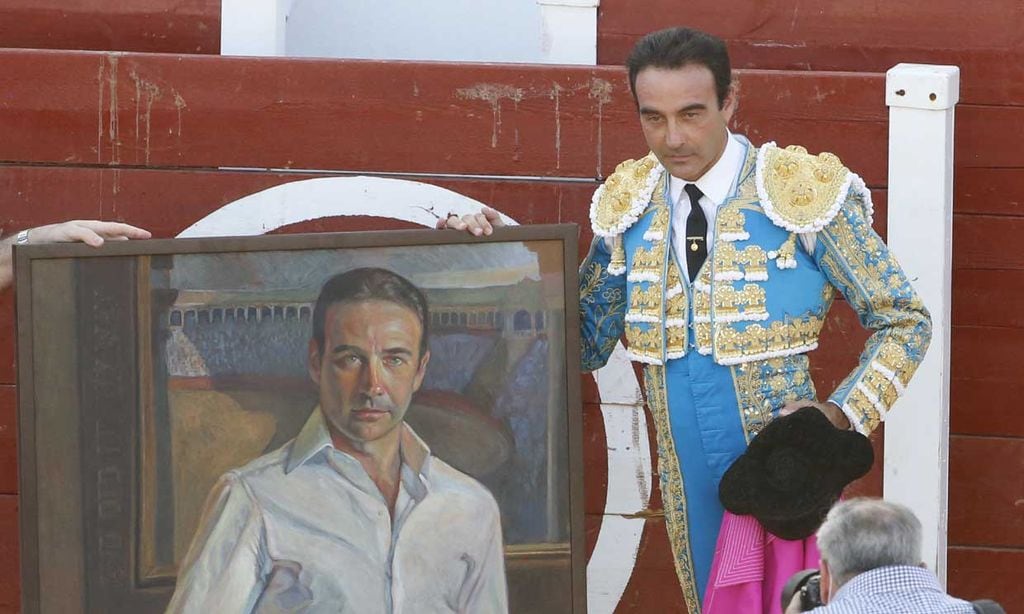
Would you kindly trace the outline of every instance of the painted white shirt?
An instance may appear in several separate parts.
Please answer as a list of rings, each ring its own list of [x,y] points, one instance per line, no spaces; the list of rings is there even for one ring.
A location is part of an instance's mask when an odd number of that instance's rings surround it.
[[[685,237],[686,221],[692,206],[689,198],[683,191],[686,183],[694,183],[704,195],[698,201],[707,219],[708,234],[713,237],[717,210],[735,190],[739,174],[745,159],[745,147],[729,132],[725,150],[719,159],[707,172],[694,182],[688,182],[670,175],[669,180],[669,197],[672,209],[672,245],[682,273],[688,277],[688,270],[685,253]],[[714,249],[713,241],[707,241],[709,257]]]
[[[280,612],[381,614],[463,612],[476,614],[504,613],[508,610],[500,516],[496,501],[484,486],[435,457],[407,424],[403,424],[401,482],[392,522],[385,500],[357,459],[333,447],[321,411],[316,408],[298,436],[283,447],[223,476],[208,497],[199,528],[182,565],[175,592],[167,612],[197,613],[276,613]]]

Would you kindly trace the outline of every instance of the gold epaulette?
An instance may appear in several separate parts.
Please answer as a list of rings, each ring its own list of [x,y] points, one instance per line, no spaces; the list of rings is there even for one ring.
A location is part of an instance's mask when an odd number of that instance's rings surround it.
[[[865,201],[866,208],[870,217],[870,195],[860,177],[848,170],[834,154],[825,152],[815,156],[807,153],[805,148],[798,146],[790,146],[783,149],[772,143],[767,143],[760,148],[757,159],[756,178],[757,189],[762,208],[766,214],[776,225],[795,233],[809,233],[819,231],[833,219],[850,194],[852,190]]]
[[[634,223],[648,206],[654,189],[663,171],[663,168],[652,153],[638,160],[627,160],[619,164],[612,175],[595,191],[591,204],[590,217],[595,235],[605,237],[614,237],[620,235]]]

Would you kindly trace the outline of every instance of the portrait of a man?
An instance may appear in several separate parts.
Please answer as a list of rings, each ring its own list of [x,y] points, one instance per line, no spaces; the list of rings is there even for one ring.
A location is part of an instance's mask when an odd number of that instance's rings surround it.
[[[425,294],[405,278],[387,269],[362,267],[334,275],[323,284],[312,313],[312,336],[308,344],[308,375],[319,391],[319,402],[296,437],[278,449],[224,474],[210,493],[191,544],[181,564],[169,612],[508,612],[501,518],[495,498],[481,483],[436,457],[405,419],[415,393],[421,387],[431,356],[428,343],[431,318]]]
[[[24,411],[27,433],[38,423],[55,454],[36,465],[45,495],[26,530],[27,566],[37,577],[43,612],[77,611],[142,614],[173,613],[563,613],[585,604],[579,383],[574,298],[575,227],[515,229],[497,241],[474,241],[430,231],[248,237],[124,244],[114,257],[33,259],[33,281],[44,288],[60,283],[75,289],[36,307],[39,382],[70,381]],[[26,458],[36,458],[32,440],[26,440]]]

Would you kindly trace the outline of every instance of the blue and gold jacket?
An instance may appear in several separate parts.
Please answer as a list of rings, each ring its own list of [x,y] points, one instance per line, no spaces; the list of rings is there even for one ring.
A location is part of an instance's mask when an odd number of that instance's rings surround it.
[[[692,285],[685,281],[670,244],[671,213],[664,196],[667,174],[653,155],[623,162],[594,195],[590,214],[595,240],[580,270],[581,324],[584,369],[593,370],[604,365],[624,332],[630,357],[649,366],[663,365],[692,351],[711,356],[719,365],[732,366],[748,439],[789,399],[815,398],[805,353],[817,347],[819,334],[837,289],[858,313],[862,325],[873,331],[855,368],[830,396],[860,433],[868,434],[876,427],[905,388],[927,349],[931,332],[930,316],[895,259],[872,227],[871,195],[861,179],[831,154],[810,155],[801,147],[778,148],[773,142],[756,149],[744,139],[747,153],[734,193],[717,210],[711,253]]]

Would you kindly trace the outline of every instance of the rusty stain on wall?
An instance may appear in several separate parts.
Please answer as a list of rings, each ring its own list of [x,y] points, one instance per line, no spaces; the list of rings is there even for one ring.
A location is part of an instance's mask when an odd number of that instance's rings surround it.
[[[550,96],[554,101],[555,134],[554,138],[556,159],[556,169],[560,169],[561,137],[560,104],[560,98],[561,92],[564,88],[559,83],[555,82],[552,85]]]
[[[177,114],[177,134],[179,145],[182,134],[182,111],[188,107],[185,100],[176,90],[172,88],[172,91],[174,99],[174,103]]]
[[[119,58],[112,54],[107,56],[108,69],[107,82],[106,84],[109,92],[108,111],[108,128],[107,132],[111,147],[111,155],[110,164],[120,164],[120,140],[118,116],[117,112],[118,108],[118,64]],[[101,89],[103,85],[101,82]]]
[[[103,127],[104,90],[105,61],[101,60],[99,65],[97,81],[98,87],[97,124],[97,143],[96,147],[97,163],[102,163]]]
[[[606,80],[592,77],[590,85],[589,98],[595,101],[596,105],[597,131],[596,142],[596,178],[602,179],[603,129],[603,107],[612,100],[611,95],[614,89],[611,83]]]
[[[164,99],[165,90],[169,88],[176,114],[176,126],[168,129],[168,134],[176,135],[179,145],[182,136],[183,116],[183,110],[187,108],[187,104],[184,98],[176,89],[163,86],[152,80],[142,77],[134,68],[129,72],[129,76],[135,85],[135,131],[136,163],[139,159],[138,154],[141,146],[144,163],[149,164],[152,151],[152,124],[154,104]]]
[[[151,147],[151,123],[153,102],[163,96],[160,87],[153,82],[140,77],[136,71],[133,69],[128,73],[135,85],[135,128],[136,162],[138,158],[138,150],[141,137],[144,154],[144,162],[148,165],[150,161]],[[145,111],[142,110],[142,104],[143,95],[145,95]],[[140,128],[140,122],[144,123],[144,136]]]
[[[501,106],[501,101],[505,99],[513,101],[516,109],[518,109],[518,103],[524,98],[524,90],[507,84],[487,83],[479,83],[467,88],[459,88],[456,92],[457,97],[463,100],[481,100],[489,103],[492,111],[492,130],[491,147],[496,148],[502,125]]]

